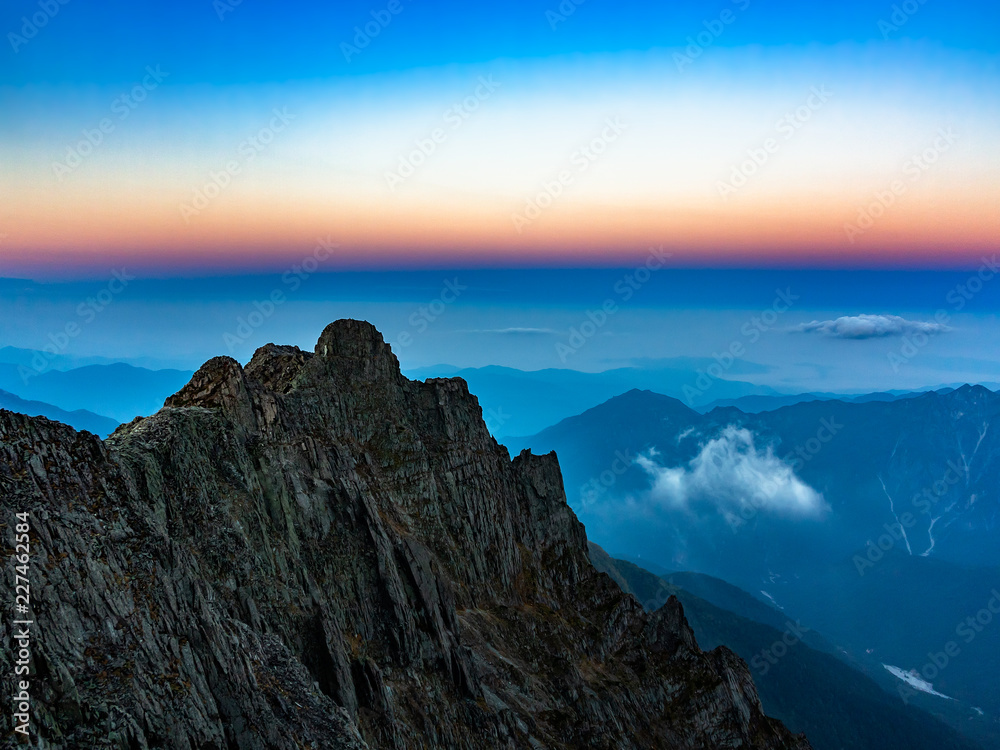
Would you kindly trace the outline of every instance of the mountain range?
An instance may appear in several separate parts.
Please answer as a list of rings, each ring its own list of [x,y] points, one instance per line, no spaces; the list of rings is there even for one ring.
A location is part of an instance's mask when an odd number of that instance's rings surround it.
[[[42,402],[66,411],[86,410],[121,423],[129,422],[137,416],[148,416],[160,408],[166,398],[187,383],[193,373],[179,370],[152,370],[120,362],[109,364],[93,364],[66,370],[46,370],[39,374],[29,367],[13,363],[0,363],[0,389],[12,393],[25,400]]]
[[[487,431],[478,403],[461,379],[406,380],[381,335],[367,323],[340,320],[324,330],[313,352],[271,345],[259,349],[246,367],[225,356],[208,361],[156,414],[125,424],[106,440],[46,420],[0,411],[0,521],[5,539],[30,539],[31,591],[28,689],[33,736],[46,748],[366,748],[634,748],[806,750],[810,743],[763,713],[748,665],[728,648],[700,649],[675,597],[650,613],[590,563],[585,531],[567,504],[557,458],[522,452],[514,458]],[[17,696],[12,650],[0,650],[0,690]],[[0,715],[5,740],[10,743],[18,716],[9,710]],[[10,644],[13,628],[8,617],[0,623],[0,637]]]
[[[890,400],[849,403],[837,400],[804,402],[754,415],[723,406],[701,415],[675,399],[651,392],[631,391],[528,438],[504,440],[512,449],[555,450],[560,457],[570,501],[596,542],[671,570],[693,570],[729,581],[814,628],[857,661],[922,675],[922,689],[942,703],[954,700],[964,706],[967,721],[996,722],[1000,712],[1000,693],[994,676],[1000,672],[1000,623],[988,609],[1000,587],[1000,550],[995,542],[1000,511],[1000,440],[997,433],[1000,395],[978,385]],[[946,669],[935,666],[947,647]],[[967,626],[969,617],[989,623]]]
[[[681,359],[651,362],[642,367],[624,367],[595,373],[564,369],[549,369],[526,371],[500,366],[473,368],[460,368],[444,365],[407,370],[405,374],[414,379],[441,377],[462,377],[477,396],[488,426],[497,437],[531,434],[632,389],[647,389],[681,398],[685,388],[692,385],[697,375],[694,368],[698,360]],[[751,395],[777,395],[774,389],[736,380],[718,380],[704,396],[695,398],[694,404],[708,404],[711,399],[734,398]]]
[[[707,404],[693,407],[698,412],[704,414],[720,407],[733,406],[746,413],[756,413],[775,410],[779,408],[805,402],[838,400],[847,403],[864,403],[874,401],[886,402],[919,396],[930,391],[942,394],[952,391],[964,384],[956,386],[943,386],[915,391],[894,391],[857,394],[840,394],[823,392],[782,395],[752,395],[716,400]],[[1000,387],[994,383],[993,391]]]
[[[824,392],[780,393],[770,387],[736,379],[766,372],[766,368],[747,362],[740,363],[727,373],[728,379],[713,379],[709,388],[700,393],[695,386],[699,371],[717,363],[710,359],[691,358],[643,361],[641,366],[623,367],[596,373],[554,368],[531,371],[499,366],[469,368],[441,365],[406,370],[405,374],[410,378],[462,377],[480,401],[488,428],[500,439],[531,435],[631,390],[647,390],[675,398],[699,413],[707,413],[720,406],[735,406],[747,413],[766,411],[807,401],[838,400],[853,403],[872,401],[890,401],[919,395],[927,390],[946,392],[958,388],[963,384],[937,386],[921,391],[893,391],[878,393],[837,394]]]
[[[596,540],[619,551],[617,560],[590,542],[588,559],[648,609],[668,619],[690,649],[728,647],[750,664],[764,711],[809,737],[815,748],[1000,748],[1000,700],[993,676],[1000,670],[1000,617],[992,627],[992,595],[1000,615],[1000,556],[993,540],[1000,502],[995,481],[999,445],[992,426],[1000,409],[1000,396],[981,386],[944,386],[933,390],[853,395],[760,393],[740,395],[692,408],[668,395],[633,389],[526,438],[502,438],[513,451],[558,452],[563,471],[541,481],[559,496],[565,479],[569,501]],[[292,522],[270,497],[302,497],[303,486],[333,481],[323,464],[280,478],[275,455],[260,463],[257,441],[279,439],[273,420],[307,421],[288,429],[316,432],[315,419],[339,432],[330,450],[363,451],[387,475],[371,486],[387,493],[400,488],[387,478],[412,461],[412,406],[423,402],[416,394],[464,380],[428,378],[424,384],[405,381],[376,331],[362,324],[342,322],[325,331],[315,356],[291,347],[264,347],[245,368],[219,357],[195,373],[144,370],[125,363],[87,365],[28,378],[33,392],[139,417],[107,442],[103,462],[86,470],[144,487],[115,501],[148,503],[177,517],[160,485],[187,487],[186,470],[172,463],[149,469],[176,447],[180,461],[234,502],[266,505],[272,524]],[[598,374],[485,368],[453,372],[479,380],[496,399],[522,388],[521,419],[468,395],[462,426],[480,414],[493,433],[566,411],[636,378],[638,367]],[[286,630],[291,657],[349,717],[332,735],[304,728],[331,743],[349,735],[371,746],[414,732],[412,715],[394,725],[399,706],[383,695],[376,710],[362,705],[353,662],[350,667],[353,699],[342,675],[343,653],[317,665],[313,636]],[[72,412],[0,391],[0,409],[47,417],[106,437],[119,422],[82,410]],[[198,455],[209,447],[192,438],[196,412],[207,408],[246,444],[224,448],[228,457]],[[213,544],[250,540],[242,514],[226,504],[227,540],[185,537],[193,555],[217,557]],[[327,412],[348,402],[363,421],[376,412],[388,422],[353,447],[358,431]],[[33,435],[28,450],[72,453],[79,448],[41,446],[38,434],[65,444],[60,426],[13,421]],[[396,519],[403,539],[420,538],[433,557],[442,532]],[[509,630],[472,619],[471,640],[513,637],[526,620]],[[228,616],[257,631],[265,622],[241,606],[219,615],[220,633]],[[121,735],[132,741],[171,735],[170,729],[148,723]],[[139,712],[163,707],[135,683],[128,688]],[[538,596],[537,578],[551,575],[552,552],[545,552],[528,588]],[[274,565],[258,559],[243,566],[249,582]],[[376,391],[391,397],[397,412],[387,413],[371,400]],[[214,476],[222,465],[245,465],[237,479]],[[506,694],[499,701],[515,714],[529,705]],[[55,491],[38,478],[20,497]],[[0,382],[13,381],[14,363],[0,364]],[[470,586],[445,563],[450,586]],[[762,660],[779,642],[786,645],[779,661]],[[229,686],[238,701],[250,701],[245,685]],[[202,568],[180,566],[174,574],[200,577]],[[365,711],[385,711],[375,732]],[[350,398],[344,394],[367,383],[376,390]],[[325,376],[343,391],[331,403]],[[483,683],[481,695],[501,695],[501,688]],[[257,703],[238,710],[274,715]],[[105,556],[81,542],[78,554]],[[489,595],[508,606],[501,586]],[[548,748],[555,739],[527,733]],[[561,693],[550,685],[543,690],[549,701]],[[519,681],[538,679],[526,665]],[[254,743],[252,730],[232,741]],[[469,625],[458,607],[459,634]],[[417,443],[442,440],[433,430]],[[341,372],[328,363],[332,346]],[[8,454],[11,468],[27,457]],[[560,528],[559,537],[583,534]]]
[[[100,437],[107,437],[120,424],[116,421],[85,410],[78,410],[69,412],[46,403],[34,401],[28,401],[0,389],[0,408],[30,416],[40,416],[69,425],[78,430],[85,430],[91,432]]]
[[[87,355],[79,356],[51,349],[46,351],[8,346],[2,346],[0,350],[0,364],[11,364],[21,366],[29,370],[29,374],[39,374],[52,370],[64,371],[92,365],[109,365],[121,363],[153,370],[170,368],[173,363],[158,358],[145,356],[124,358]]]

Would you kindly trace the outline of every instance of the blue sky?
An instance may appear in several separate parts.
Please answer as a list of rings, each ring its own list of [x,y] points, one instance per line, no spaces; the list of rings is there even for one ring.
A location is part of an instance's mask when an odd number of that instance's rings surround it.
[[[162,4],[109,1],[69,0],[33,40],[15,54],[5,54],[0,83],[127,83],[134,77],[136,60],[155,60],[170,66],[178,82],[218,85],[291,81],[480,62],[501,58],[528,58],[679,47],[725,9],[738,9],[746,14],[714,43],[720,47],[814,45],[908,39],[925,40],[956,49],[998,52],[1000,8],[993,2],[927,0],[895,31],[879,25],[879,21],[892,22],[893,2],[806,3],[770,0],[658,3],[636,0],[568,2],[561,5],[575,10],[564,16],[557,0],[488,3],[400,0],[400,11],[363,52],[348,63],[340,49],[341,42],[352,42],[355,32],[390,3],[351,0],[335,3],[280,3],[191,0]],[[4,34],[21,33],[21,18],[39,11],[39,3],[20,0],[5,4],[0,20]]]
[[[368,317],[395,343],[404,366],[501,364],[528,369],[564,366],[594,371],[650,359],[710,357],[745,338],[742,329],[785,288],[801,297],[742,357],[759,380],[783,389],[915,387],[962,379],[996,380],[998,290],[992,280],[958,307],[948,298],[997,251],[1000,221],[1000,5],[972,0],[816,3],[737,0],[680,3],[547,0],[486,4],[408,0],[290,4],[201,0],[166,4],[40,0],[8,3],[0,12],[0,280],[0,344],[39,349],[80,316],[78,307],[111,283],[113,268],[137,277],[68,346],[78,356],[153,357],[190,367],[219,352],[245,359],[267,340],[311,346],[322,327],[336,317]],[[670,265],[625,300],[615,288],[653,247],[672,252]],[[609,297],[620,306],[585,346],[562,358],[558,347]],[[950,318],[903,368],[888,368],[889,356],[942,309]],[[321,236],[338,248],[293,290],[282,275],[299,263]],[[276,310],[236,344],[226,337],[273,292],[287,294]],[[456,280],[464,289],[424,331],[420,311]],[[442,132],[402,187],[387,179]],[[544,199],[555,205],[525,229],[511,220]],[[872,324],[888,333],[852,339],[832,333]],[[211,189],[217,196],[192,216],[183,211]],[[274,132],[275,112],[288,112],[289,122]],[[136,98],[119,120],[123,92]],[[751,174],[731,197],[723,187]],[[271,145],[244,147],[263,132]]]

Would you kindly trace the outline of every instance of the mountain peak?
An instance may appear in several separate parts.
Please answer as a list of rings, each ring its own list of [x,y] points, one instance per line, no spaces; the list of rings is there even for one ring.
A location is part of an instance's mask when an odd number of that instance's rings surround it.
[[[188,383],[177,393],[167,399],[164,406],[175,408],[194,405],[205,406],[218,405],[224,400],[245,388],[242,366],[233,357],[219,356],[207,361],[197,370]]]
[[[969,395],[973,395],[979,397],[998,397],[998,394],[982,385],[978,384],[965,384],[950,392],[954,394],[959,394],[964,396]]]
[[[370,322],[353,319],[341,319],[328,324],[319,337],[314,352],[320,356],[334,358],[359,358],[376,359],[386,354],[389,349],[380,332]]]
[[[377,379],[397,379],[401,377],[398,360],[384,340],[382,335],[370,322],[351,319],[342,319],[329,324],[324,330],[319,338],[315,348],[316,355],[329,362],[331,366],[352,377],[369,381]]]
[[[589,415],[594,416],[601,413],[621,412],[621,419],[644,416],[647,418],[659,418],[670,415],[682,415],[686,417],[697,418],[699,414],[685,404],[679,399],[649,390],[636,388],[628,391],[586,411],[578,417],[572,417],[571,420]]]

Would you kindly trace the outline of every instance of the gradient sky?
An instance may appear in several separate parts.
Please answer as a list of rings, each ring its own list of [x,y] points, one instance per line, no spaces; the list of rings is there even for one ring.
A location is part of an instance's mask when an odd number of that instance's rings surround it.
[[[742,327],[773,305],[777,289],[792,289],[799,298],[726,373],[784,390],[908,388],[962,381],[1000,382],[1000,285],[988,271],[974,293],[956,295],[1000,249],[1000,5],[968,0],[808,4],[773,0],[720,0],[684,3],[533,0],[487,5],[420,0],[282,4],[226,0],[155,4],[74,0],[52,5],[37,1],[5,3],[0,22],[0,344],[42,350],[72,323],[81,328],[60,352],[68,356],[149,357],[189,368],[220,352],[247,361],[255,348],[271,340],[310,348],[325,324],[338,317],[367,318],[380,327],[405,366],[502,364],[527,369],[566,367],[592,371],[662,360],[703,364],[745,336]],[[585,347],[565,358],[558,349],[609,297],[621,306]],[[649,258],[652,247],[670,255],[665,265],[626,300],[616,286]],[[942,311],[949,319],[900,367],[890,357]],[[235,344],[230,335],[277,290],[285,301]],[[422,311],[440,299],[449,281],[468,287],[424,326]],[[872,315],[892,330],[881,336],[842,336]],[[92,316],[85,305],[102,293],[109,303]],[[116,272],[135,278],[110,296]]]
[[[881,1],[816,5],[760,0],[679,3],[527,1],[488,5],[405,0],[389,2],[283,5],[255,2],[101,3],[71,0],[50,17],[38,2],[9,2],[0,13],[0,155],[0,277],[100,279],[121,264],[144,276],[280,271],[310,252],[320,237],[337,246],[330,268],[456,268],[506,266],[626,266],[662,245],[680,266],[975,267],[1000,236],[1000,7],[989,2],[912,0],[910,16]],[[392,19],[361,49],[355,30],[378,17]],[[423,162],[395,180],[404,161]],[[410,158],[421,142],[434,153]],[[534,216],[528,201],[549,203]]]

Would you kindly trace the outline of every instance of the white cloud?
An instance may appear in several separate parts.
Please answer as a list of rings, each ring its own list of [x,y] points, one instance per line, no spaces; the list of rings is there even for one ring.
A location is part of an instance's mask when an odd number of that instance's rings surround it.
[[[791,329],[796,332],[819,333],[830,337],[856,340],[892,336],[900,336],[917,333],[931,334],[942,333],[951,330],[948,326],[938,323],[911,321],[895,315],[873,315],[864,314],[855,316],[845,316],[832,320],[805,323]]]
[[[509,327],[498,329],[473,329],[458,331],[456,333],[481,333],[507,335],[551,335],[557,333],[555,330],[547,328],[515,327]]]
[[[655,460],[655,450],[637,458],[636,462],[652,478],[651,499],[671,508],[687,509],[698,504],[712,504],[723,516],[730,517],[750,508],[796,517],[818,517],[829,509],[822,495],[798,478],[791,467],[774,454],[770,446],[762,450],[757,448],[753,435],[748,429],[729,426],[718,436],[702,445],[700,452],[685,466],[671,468],[659,465]]]

